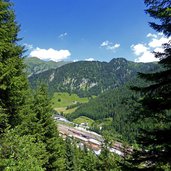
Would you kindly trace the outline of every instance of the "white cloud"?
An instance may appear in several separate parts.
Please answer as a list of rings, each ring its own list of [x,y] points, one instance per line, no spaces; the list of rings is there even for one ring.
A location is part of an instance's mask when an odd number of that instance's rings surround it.
[[[27,50],[29,50],[33,49],[33,46],[34,45],[25,43],[23,44]]]
[[[37,47],[37,48],[31,51],[30,56],[31,57],[38,57],[40,59],[44,60],[48,60],[57,61],[55,62],[61,61],[68,58],[71,54],[69,50],[56,50],[51,48],[47,49],[41,49]]]
[[[157,35],[156,34],[148,33],[146,37],[150,37],[157,38]]]
[[[148,49],[144,44],[139,44],[141,43],[134,45],[131,46],[131,47],[135,55],[139,56],[140,55],[149,50]]]
[[[120,44],[117,43],[115,44],[107,40],[103,42],[102,42],[100,46],[108,50],[112,50],[113,51],[120,47]]]
[[[155,48],[154,51],[154,52],[158,52],[163,53],[164,51],[165,50],[161,47],[157,47],[159,48]]]
[[[161,45],[169,41],[169,38],[164,37],[162,36],[163,37],[158,38],[160,37],[154,38],[152,40],[148,45],[153,48],[159,47],[163,46]]]
[[[114,50],[120,47],[120,44],[114,44],[116,45],[107,46],[106,49],[110,50]]]
[[[58,38],[62,39],[69,34],[66,32],[63,33],[58,36]]]
[[[171,41],[171,38],[167,38],[162,34],[153,34],[149,33],[148,35],[147,33],[147,37],[151,40],[149,40],[148,44],[143,43],[139,43],[135,45],[132,45],[131,48],[133,52],[136,56],[135,62],[150,62],[159,61],[159,59],[157,58],[155,58],[154,54],[151,52],[163,52],[162,44],[167,43],[170,39]]]
[[[142,53],[142,55],[135,59],[135,62],[142,62],[146,63],[147,62],[151,62],[158,61],[158,58],[155,58],[154,54],[149,51],[146,51]]]
[[[116,44],[115,43],[114,48],[119,48],[120,46],[120,44]]]
[[[86,58],[88,59],[84,59],[87,61],[94,61],[94,58]]]
[[[111,43],[107,40],[107,41],[102,42],[100,46],[102,47],[107,46]]]
[[[76,60],[73,60],[73,62],[78,62],[78,59],[74,59]]]

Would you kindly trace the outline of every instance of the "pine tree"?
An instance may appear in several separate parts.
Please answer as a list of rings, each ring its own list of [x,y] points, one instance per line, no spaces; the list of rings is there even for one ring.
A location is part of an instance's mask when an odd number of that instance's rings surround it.
[[[93,151],[87,149],[85,145],[82,157],[83,159],[82,168],[86,171],[98,171],[98,159],[96,155],[95,155]]]
[[[142,87],[133,87],[134,90],[139,92],[144,96],[140,100],[141,108],[139,114],[139,119],[151,123],[149,126],[142,130],[137,141],[140,147],[140,151],[137,151],[133,154],[132,167],[135,170],[141,169],[142,170],[171,170],[171,108],[171,41],[163,45],[164,52],[156,52],[155,56],[160,59],[159,63],[163,68],[161,71],[153,73],[144,74],[140,72],[139,77],[143,79],[149,83],[149,85]],[[171,1],[165,0],[145,0],[145,5],[146,3],[148,9],[146,11],[150,16],[156,19],[159,19],[160,22],[154,23],[150,23],[150,26],[157,31],[162,32],[165,36],[169,37],[171,34]]]
[[[7,131],[6,131],[5,135],[0,140],[0,145],[1,143],[0,150],[0,170],[23,171],[42,171],[46,169],[42,166],[46,163],[47,163],[48,158],[48,154],[46,151],[45,144],[42,142],[36,142],[36,139],[31,135],[24,135],[22,136],[18,135],[18,130],[16,129],[11,129]]]
[[[0,117],[1,118],[0,122],[1,128],[4,127],[3,130],[8,124],[11,128],[21,123],[21,117],[19,113],[25,103],[26,98],[25,94],[28,87],[27,84],[27,80],[26,76],[23,71],[24,67],[22,55],[23,55],[23,47],[19,45],[18,44],[19,39],[18,39],[17,35],[19,31],[19,27],[16,22],[15,19],[15,15],[10,2],[6,0],[0,0],[0,105],[2,110],[1,111],[3,110],[3,117]],[[2,128],[0,132],[3,132]]]
[[[104,141],[101,148],[101,152],[99,156],[98,157],[99,161],[98,159],[97,170],[100,171],[116,171],[120,170],[120,167],[118,166],[119,160],[118,161],[119,157],[115,154],[110,152],[109,147],[110,147],[112,142],[111,139],[110,135],[108,134],[106,134],[104,138],[106,139]]]
[[[43,142],[36,142],[35,137],[26,134],[26,130],[21,130],[21,125],[24,125],[26,122],[31,124],[30,109],[30,104],[27,104],[28,94],[28,85],[27,78],[24,72],[23,54],[24,48],[18,44],[20,39],[18,39],[19,25],[16,23],[14,11],[12,7],[12,3],[9,2],[9,0],[0,0],[0,170],[44,170],[43,166],[47,161],[45,145]],[[26,129],[28,128],[23,126],[22,128]]]
[[[67,136],[66,143],[66,152],[65,156],[66,160],[65,161],[65,170],[68,171],[74,171],[75,166],[74,165],[74,152],[73,147],[71,143],[71,141]]]
[[[46,147],[46,150],[48,154],[48,161],[45,166],[46,170],[52,171],[53,170],[57,170],[61,171],[64,170],[64,163],[65,161],[64,156],[65,152],[65,148],[63,140],[59,137],[59,134],[57,130],[57,125],[54,120],[52,114],[52,109],[50,104],[51,104],[47,94],[47,90],[45,86],[41,85],[36,91],[34,95],[33,108],[33,110],[35,114],[35,128],[33,128],[32,132],[35,136],[38,142],[40,141],[44,143]]]
[[[171,18],[170,20],[171,14],[171,2],[168,0],[144,0],[145,3],[148,8],[146,11],[147,13],[148,14],[155,19],[157,19],[160,21],[158,22],[151,22],[149,23],[152,28],[158,32],[164,32],[162,33],[168,37],[171,36]]]

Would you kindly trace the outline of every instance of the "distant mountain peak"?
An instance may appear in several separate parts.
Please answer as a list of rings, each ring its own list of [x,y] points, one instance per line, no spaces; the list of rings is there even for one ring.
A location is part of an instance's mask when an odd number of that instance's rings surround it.
[[[125,58],[121,57],[119,58],[113,58],[109,63],[124,62],[128,62]]]
[[[26,64],[26,71],[29,77],[30,76],[34,74],[37,74],[48,70],[51,69],[55,69],[60,67],[66,64],[70,63],[71,62],[62,61],[58,62],[52,61],[44,61],[36,57],[28,57],[24,59],[24,63]]]

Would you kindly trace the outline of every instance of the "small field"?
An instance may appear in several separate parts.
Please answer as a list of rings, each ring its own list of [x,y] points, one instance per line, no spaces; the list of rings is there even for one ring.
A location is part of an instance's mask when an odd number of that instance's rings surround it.
[[[60,114],[65,114],[63,115],[69,114],[75,111],[76,109],[77,108],[68,109],[65,107],[60,107],[58,108],[54,108],[54,110],[58,112]]]
[[[83,116],[81,116],[77,118],[72,121],[77,124],[86,123],[89,125],[87,126],[91,126],[94,121],[95,120],[90,119],[90,118]]]
[[[54,109],[58,112],[60,113],[67,114],[74,112],[80,103],[86,103],[90,100],[87,98],[81,98],[77,95],[75,94],[71,94],[63,92],[57,92],[55,93],[54,94],[52,100],[52,105],[53,109]]]

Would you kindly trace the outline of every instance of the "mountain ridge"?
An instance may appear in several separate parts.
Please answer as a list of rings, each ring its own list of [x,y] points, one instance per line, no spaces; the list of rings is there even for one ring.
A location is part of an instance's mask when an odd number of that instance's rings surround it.
[[[109,89],[112,89],[124,84],[132,79],[136,77],[138,72],[149,72],[155,70],[159,68],[157,64],[153,63],[137,63],[129,61],[123,58],[114,58],[109,62],[91,61],[80,61],[67,64],[55,69],[51,69],[46,71],[39,74],[35,74],[30,77],[29,78],[32,87],[35,87],[38,82],[42,82],[48,85],[49,90],[52,94],[55,92],[64,92],[75,93],[80,96],[88,96],[97,95]]]
[[[38,74],[42,72],[46,71],[50,69],[55,69],[64,65],[71,62],[67,61],[61,61],[57,62],[53,61],[44,61],[36,57],[28,57],[24,59],[24,62],[26,66],[26,70],[25,70],[29,77],[34,74]]]

